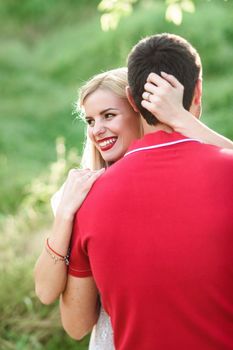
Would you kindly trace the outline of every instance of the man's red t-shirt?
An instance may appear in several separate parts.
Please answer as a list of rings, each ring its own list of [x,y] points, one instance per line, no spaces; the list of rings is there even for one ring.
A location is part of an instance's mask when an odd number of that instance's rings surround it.
[[[188,139],[180,134],[160,131],[148,135],[134,144],[130,152],[121,160],[109,168],[96,183],[76,216],[74,227],[69,273],[74,276],[83,277],[93,275],[99,290],[104,307],[111,317],[114,333],[116,350],[169,350],[173,349],[186,350],[233,350],[233,221],[232,210],[233,188],[233,152],[225,150]]]

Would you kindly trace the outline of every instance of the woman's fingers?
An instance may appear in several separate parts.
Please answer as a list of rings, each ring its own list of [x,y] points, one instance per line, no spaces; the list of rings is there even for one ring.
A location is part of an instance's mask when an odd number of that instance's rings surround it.
[[[77,177],[78,175],[78,177],[84,174],[85,174],[91,170],[89,169],[85,169],[73,168],[69,170],[68,174],[68,178]]]
[[[182,84],[172,75],[168,74],[164,72],[160,72],[164,76],[162,77],[154,73],[150,73],[148,77],[147,82],[144,86],[145,90],[142,95],[143,100],[152,103],[156,103],[157,107],[161,106],[165,108],[167,104],[177,108],[182,105],[183,95],[184,89]]]
[[[142,96],[143,100],[151,102],[150,99],[150,97],[153,95],[149,92],[147,91],[143,93]]]
[[[85,185],[84,188],[88,187],[93,184],[96,180],[105,170],[104,168],[99,170],[92,171],[89,169],[74,169],[76,168],[72,169],[69,172],[68,178],[66,182],[66,190],[69,186],[70,189],[74,187],[72,186],[78,186],[79,190],[82,190],[82,185]]]
[[[89,174],[88,175],[88,176],[87,181],[86,179],[88,185],[92,186],[95,181],[104,173],[105,169],[104,167],[103,169],[101,169],[97,171],[93,171]]]
[[[158,89],[158,87],[151,83],[147,82],[144,86],[145,91],[146,91],[152,94],[156,94],[156,93]]]
[[[159,87],[166,87],[171,84],[166,80],[168,79],[165,79],[159,75],[155,73],[151,73],[148,75],[147,82],[150,83],[151,83]]]
[[[73,215],[79,209],[91,188],[94,183],[103,173],[106,169],[101,169],[97,171],[92,171],[89,169],[80,170],[78,169],[71,169],[68,176],[63,193],[60,205],[61,209],[67,211]]]
[[[162,77],[174,87],[178,88],[182,88],[181,87],[183,88],[183,85],[172,75],[170,74],[165,73],[167,72],[161,72]]]
[[[161,76],[155,73],[150,73],[147,79],[147,83],[151,83],[159,87],[166,87],[169,85],[170,85],[175,88],[183,88],[183,86],[179,81],[177,78],[172,75],[165,72],[161,72]]]
[[[92,171],[90,170],[82,174],[81,179],[85,181],[90,180],[88,179],[93,179],[97,178],[103,173],[105,169],[103,167],[103,169]]]
[[[146,109],[153,114],[154,114],[154,105],[150,102],[146,100],[142,100],[141,103],[142,106]],[[155,116],[156,118],[156,115]]]

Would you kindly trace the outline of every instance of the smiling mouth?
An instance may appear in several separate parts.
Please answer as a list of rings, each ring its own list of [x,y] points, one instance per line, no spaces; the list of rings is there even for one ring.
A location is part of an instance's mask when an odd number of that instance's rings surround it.
[[[106,138],[102,140],[98,141],[98,144],[101,151],[106,151],[112,148],[116,142],[117,141],[117,137],[108,137],[110,138]]]

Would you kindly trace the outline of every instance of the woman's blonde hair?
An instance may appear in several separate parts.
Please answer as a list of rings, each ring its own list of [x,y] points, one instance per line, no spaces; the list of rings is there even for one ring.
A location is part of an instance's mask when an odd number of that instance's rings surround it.
[[[127,67],[122,67],[98,74],[89,80],[80,88],[79,93],[79,98],[77,103],[77,107],[78,111],[82,110],[84,102],[87,97],[98,89],[105,89],[111,91],[121,98],[127,99],[125,89],[128,84],[127,73]],[[109,165],[105,162],[100,153],[93,143],[92,143],[87,134],[86,135],[86,141],[85,139],[83,154],[81,164],[82,168],[89,168],[93,170],[98,170]]]

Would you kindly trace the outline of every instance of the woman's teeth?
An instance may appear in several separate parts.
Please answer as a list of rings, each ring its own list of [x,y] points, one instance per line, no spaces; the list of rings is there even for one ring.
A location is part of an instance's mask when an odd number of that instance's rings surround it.
[[[105,147],[109,145],[114,144],[116,142],[116,138],[112,138],[114,139],[103,140],[105,141],[99,142],[99,146],[101,147]]]

